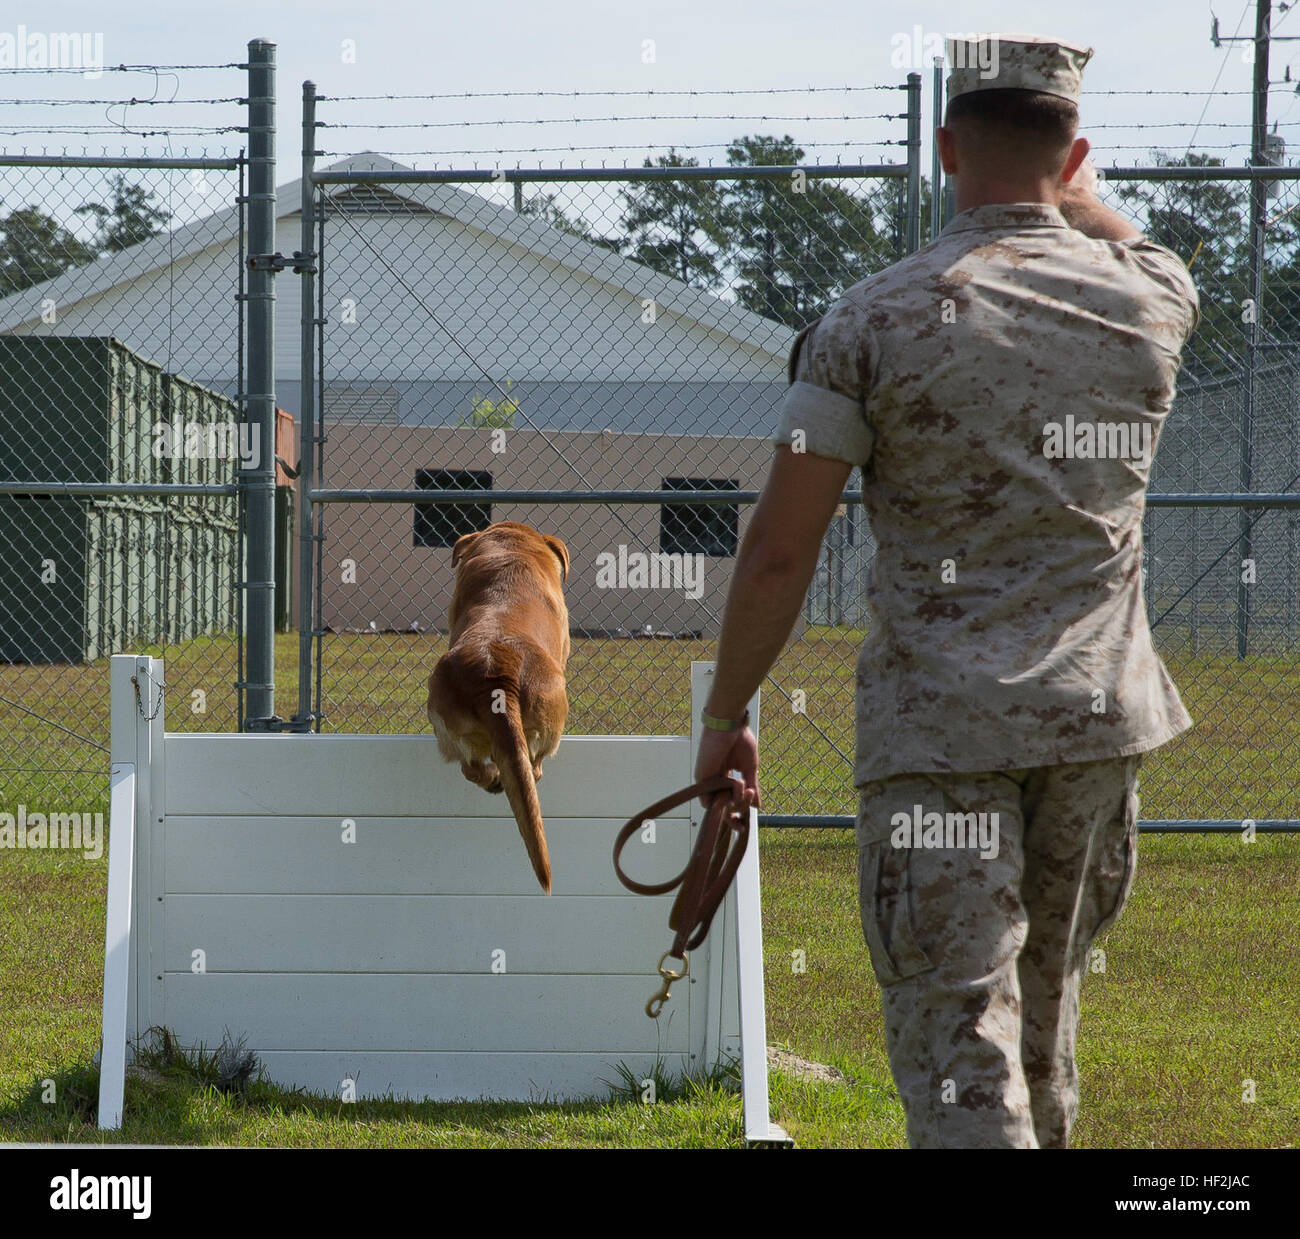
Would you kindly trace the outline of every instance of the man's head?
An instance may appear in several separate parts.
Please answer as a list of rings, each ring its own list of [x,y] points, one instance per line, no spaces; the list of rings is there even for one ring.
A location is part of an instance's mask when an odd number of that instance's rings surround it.
[[[946,132],[958,165],[966,165],[984,175],[1008,180],[1027,175],[1059,176],[1070,157],[1078,125],[1077,105],[1057,94],[1013,88],[964,92],[948,103],[941,132]]]
[[[1062,183],[1069,180],[1088,153],[1088,142],[1076,137],[1082,70],[1093,52],[1088,48],[1031,35],[993,35],[949,40],[948,104],[943,125],[937,134],[944,171],[958,178],[959,197],[981,201],[1033,200],[1054,201]]]

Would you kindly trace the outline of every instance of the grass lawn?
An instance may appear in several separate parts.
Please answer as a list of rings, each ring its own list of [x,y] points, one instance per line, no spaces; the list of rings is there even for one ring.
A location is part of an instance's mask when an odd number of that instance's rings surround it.
[[[1232,838],[1146,838],[1131,903],[1104,942],[1107,971],[1086,977],[1079,1054],[1083,1096],[1076,1147],[1274,1147],[1292,1144],[1300,1127],[1300,1083],[1292,1045],[1300,1004],[1292,968],[1300,950],[1300,838],[1260,838],[1250,846]],[[805,1147],[904,1147],[903,1117],[889,1075],[876,987],[861,936],[854,887],[854,844],[848,831],[761,831],[769,1042],[841,1070],[849,1080],[830,1084],[776,1071],[772,1083],[773,1116]],[[611,1147],[729,1147],[742,1143],[741,1104],[725,1080],[660,1093],[659,1103],[646,1107],[622,1089],[587,1105],[343,1103],[254,1085],[243,1097],[223,1095],[200,1073],[175,1068],[128,1082],[126,1125],[111,1139],[137,1142],[304,1146]],[[95,1078],[90,1062],[98,1044],[105,867],[73,855],[7,853],[0,881],[0,1140],[94,1141]],[[1254,1080],[1254,1102],[1242,1101],[1247,1080]],[[803,951],[804,972],[793,969],[794,951]]]
[[[1142,816],[1153,819],[1294,818],[1293,773],[1300,765],[1300,667],[1294,658],[1171,653],[1164,660],[1196,725],[1146,760],[1142,778]],[[812,627],[782,655],[763,691],[764,808],[771,813],[852,814],[855,809],[849,774],[853,749],[851,687],[861,631]],[[0,666],[0,707],[7,725],[0,743],[0,773],[6,802],[91,808],[89,800],[107,799],[108,660],[84,666]],[[711,641],[578,639],[571,660],[569,734],[683,734],[689,727],[689,664],[714,655]],[[427,675],[446,644],[436,634],[328,634],[324,639],[323,712],[327,731],[428,732],[424,713]],[[236,717],[231,685],[237,677],[236,648],[230,638],[206,638],[155,652],[166,660],[168,730],[234,730]],[[276,647],[277,711],[286,717],[296,711],[296,634],[279,634]],[[794,711],[795,693],[802,693],[803,713]]]
[[[1083,1098],[1074,1144],[1085,1147],[1267,1147],[1293,1144],[1300,1129],[1300,1081],[1291,1047],[1300,1009],[1293,969],[1300,952],[1300,837],[1144,837],[1131,904],[1104,942],[1107,969],[1085,979],[1079,1053]],[[773,1074],[772,1115],[805,1147],[902,1147],[903,1120],[888,1070],[876,988],[858,921],[850,831],[761,831],[769,1042],[843,1071],[847,1082],[818,1082],[780,1071]],[[625,1090],[582,1106],[374,1103],[343,1104],[254,1085],[242,1097],[221,1094],[199,1072],[166,1067],[128,1084],[125,1141],[225,1144],[423,1146],[736,1146],[742,1139],[740,1102],[725,1079],[688,1086],[645,1107]],[[106,857],[0,851],[0,1140],[95,1140],[93,1054],[98,1044]],[[1166,660],[1198,726],[1148,759],[1143,778],[1143,817],[1290,817],[1299,743],[1296,669],[1290,662],[1202,657]],[[86,667],[0,668],[0,698],[7,700],[2,806],[106,809],[107,662]],[[845,760],[852,744],[847,701],[859,634],[815,630],[786,653],[775,675],[785,691],[806,693],[809,716],[796,715],[775,689],[764,693],[765,798],[773,812],[851,812]],[[709,643],[583,641],[574,649],[570,732],[677,732],[686,728],[687,664],[711,654]],[[423,680],[441,648],[436,637],[382,635],[326,638],[325,708],[337,730],[423,730]],[[228,685],[236,673],[233,644],[215,638],[165,651],[169,729],[233,727]],[[290,714],[297,641],[285,635],[277,648],[280,713]],[[806,971],[792,969],[793,952],[803,951]]]

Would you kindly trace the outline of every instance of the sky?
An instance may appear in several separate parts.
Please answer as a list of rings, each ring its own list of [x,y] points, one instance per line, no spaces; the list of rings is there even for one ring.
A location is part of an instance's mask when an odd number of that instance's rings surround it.
[[[1152,146],[1179,155],[1190,143],[1238,165],[1249,155],[1250,45],[1211,46],[1211,15],[1218,14],[1222,34],[1253,34],[1255,0],[1165,0],[1157,5],[1118,0],[986,4],[816,0],[603,0],[501,0],[491,5],[404,0],[225,3],[214,7],[141,0],[126,13],[102,4],[10,5],[0,19],[0,66],[25,35],[61,32],[101,36],[105,64],[178,64],[239,62],[252,36],[277,42],[281,183],[297,175],[301,82],[310,77],[324,96],[458,95],[423,99],[325,99],[320,146],[333,154],[378,149],[416,167],[633,165],[672,146],[705,163],[726,163],[725,144],[740,133],[790,133],[804,145],[808,162],[899,162],[902,121],[902,92],[829,89],[896,84],[912,69],[923,72],[926,171],[932,126],[930,50],[944,33],[988,31],[1046,33],[1096,49],[1085,74],[1081,132],[1091,139],[1099,166],[1148,163]],[[36,99],[231,98],[243,92],[243,74],[229,69],[104,75],[0,73],[0,141],[7,152],[224,153],[242,145],[239,134],[143,136],[131,130],[239,124],[236,104],[154,106],[89,104],[28,105]],[[1272,47],[1270,112],[1288,141],[1287,164],[1300,144],[1300,97],[1283,73],[1300,79],[1300,41]],[[501,91],[528,92],[633,91],[622,96],[463,98]],[[1300,19],[1274,5],[1274,31],[1300,36]],[[644,95],[646,91],[745,91],[742,95]],[[48,132],[52,124],[97,132]],[[1209,92],[1215,95],[1111,92]],[[376,122],[411,128],[371,129]]]

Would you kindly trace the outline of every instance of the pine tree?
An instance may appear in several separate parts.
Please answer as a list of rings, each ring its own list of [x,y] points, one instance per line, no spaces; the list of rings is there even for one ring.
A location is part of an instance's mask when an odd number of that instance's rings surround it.
[[[72,267],[83,265],[95,260],[95,251],[81,242],[70,232],[33,204],[13,211],[0,221],[0,295],[7,295],[54,277]]]
[[[718,263],[719,247],[725,243],[718,220],[721,201],[717,181],[699,178],[635,180],[623,194],[625,210],[620,223],[627,235],[621,246],[622,252],[636,261],[691,286],[706,289],[716,289],[723,279]],[[698,167],[698,160],[682,157],[670,148],[668,154],[644,161],[643,167],[674,168]]]
[[[118,173],[111,179],[112,193],[111,207],[100,203],[87,203],[75,209],[77,214],[94,217],[97,229],[94,245],[98,253],[119,252],[160,233],[171,217],[169,212],[150,203],[155,194],[140,185],[128,184],[124,174]]]

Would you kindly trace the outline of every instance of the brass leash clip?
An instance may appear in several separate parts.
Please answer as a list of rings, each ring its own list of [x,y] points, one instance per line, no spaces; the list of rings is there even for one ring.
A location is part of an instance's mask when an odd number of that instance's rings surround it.
[[[665,952],[661,957],[657,970],[663,981],[662,987],[654,993],[645,1006],[646,1014],[651,1018],[658,1018],[663,1006],[670,997],[670,988],[673,983],[689,975],[689,960],[686,954],[680,956],[684,967],[680,972],[665,966],[665,960],[673,956],[671,950]]]

